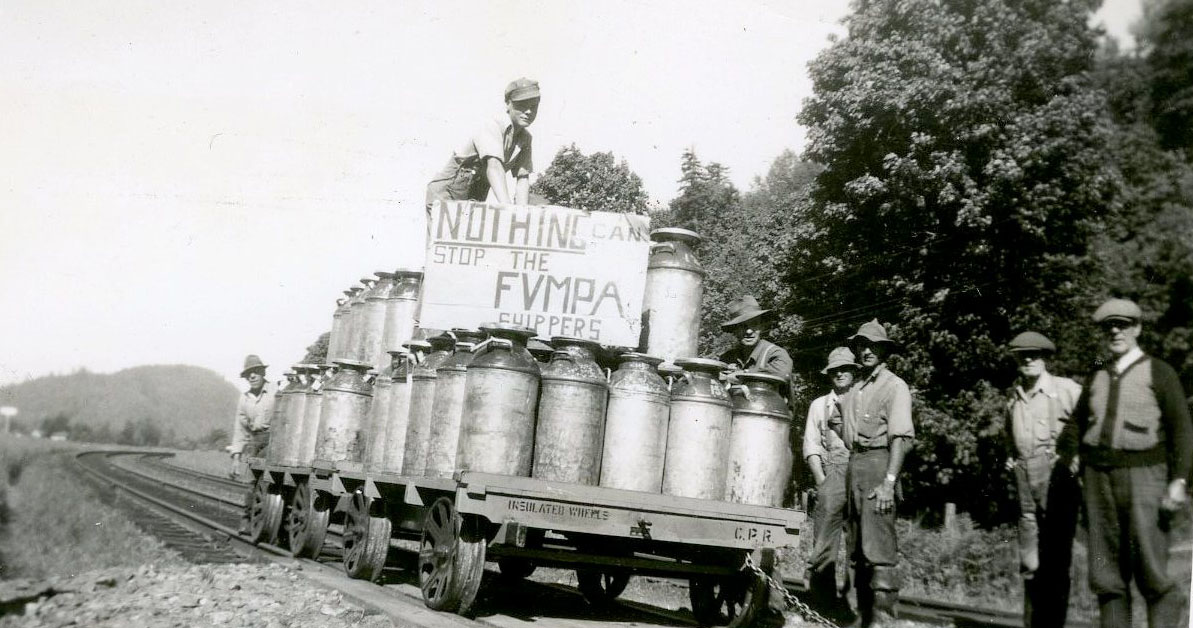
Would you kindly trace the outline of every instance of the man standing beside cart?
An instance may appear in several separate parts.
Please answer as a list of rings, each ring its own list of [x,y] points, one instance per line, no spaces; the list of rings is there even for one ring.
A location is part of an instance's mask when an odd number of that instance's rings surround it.
[[[809,592],[815,604],[831,617],[845,621],[853,616],[847,601],[838,594],[836,571],[838,547],[844,526],[847,494],[846,479],[849,451],[841,437],[842,430],[841,397],[847,393],[853,384],[859,366],[849,348],[837,347],[829,354],[827,366],[821,372],[829,377],[832,387],[829,393],[816,399],[809,407],[803,438],[803,455],[813,475],[817,491],[817,500],[812,514],[814,541],[808,568]]]
[[[861,366],[860,377],[842,400],[842,440],[850,451],[847,473],[847,500],[846,505],[848,544],[855,571],[854,579],[861,622],[865,626],[889,626],[893,624],[899,588],[895,509],[898,476],[914,435],[911,413],[911,394],[907,384],[886,367],[886,358],[897,346],[877,319],[862,325],[848,341]]]
[[[266,380],[266,370],[268,366],[256,354],[251,354],[246,357],[240,376],[248,381],[249,389],[240,396],[237,407],[232,430],[232,442],[229,448],[232,460],[230,475],[235,478],[240,473],[243,458],[262,456],[269,441],[269,429],[274,410],[275,398],[275,387]]]
[[[505,90],[505,113],[486,123],[469,137],[465,143],[456,149],[446,165],[428,184],[426,196],[429,230],[431,209],[436,201],[467,200],[484,202],[491,188],[498,203],[526,205],[529,200],[529,175],[533,171],[532,154],[532,137],[527,128],[535,121],[540,101],[540,90],[537,82],[526,78],[520,78],[508,84]],[[506,178],[507,171],[515,178],[514,190],[511,196]]]
[[[1020,508],[1018,530],[1021,571],[1024,581],[1024,624],[1026,628],[1063,626],[1067,612],[1070,580],[1071,548],[1076,525],[1080,489],[1067,465],[1057,463],[1056,442],[1063,427],[1069,421],[1081,391],[1081,385],[1070,379],[1052,375],[1047,371],[1047,359],[1057,350],[1053,342],[1038,332],[1026,331],[1016,336],[1008,345],[1017,362],[1018,381],[1007,404],[1007,468],[1014,473]]]

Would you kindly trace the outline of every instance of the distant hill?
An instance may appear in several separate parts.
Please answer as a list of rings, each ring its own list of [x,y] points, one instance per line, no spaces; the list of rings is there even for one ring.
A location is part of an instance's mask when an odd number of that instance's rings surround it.
[[[228,430],[234,413],[239,391],[215,372],[205,368],[183,365],[153,365],[130,368],[111,374],[98,374],[83,370],[67,375],[46,376],[0,389],[0,405],[13,405],[19,409],[18,422],[27,430],[53,424],[55,431],[68,424],[74,438],[81,436],[102,442],[134,442],[138,444],[175,444],[214,438],[214,430]]]

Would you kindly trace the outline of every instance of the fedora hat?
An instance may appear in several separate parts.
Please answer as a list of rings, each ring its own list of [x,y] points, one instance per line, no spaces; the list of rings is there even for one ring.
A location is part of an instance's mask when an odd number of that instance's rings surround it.
[[[861,338],[874,343],[887,343],[893,347],[899,344],[889,338],[883,325],[876,319],[861,325],[856,333],[848,339],[850,344]]]
[[[829,353],[827,365],[820,373],[827,374],[834,369],[843,366],[851,366],[860,368],[852,351],[846,347],[837,347]]]
[[[243,368],[239,376],[244,377],[251,370],[259,368],[263,370],[269,366],[262,362],[261,358],[255,354],[249,354],[245,359]]]
[[[756,299],[751,295],[745,295],[740,298],[730,303],[728,309],[730,319],[720,325],[723,330],[727,330],[732,327],[760,317],[769,314],[771,310],[761,308]]]

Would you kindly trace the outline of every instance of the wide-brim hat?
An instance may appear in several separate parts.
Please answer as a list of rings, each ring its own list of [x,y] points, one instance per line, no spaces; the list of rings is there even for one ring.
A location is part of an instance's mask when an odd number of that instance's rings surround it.
[[[730,318],[721,324],[722,331],[730,328],[769,314],[772,310],[762,309],[756,299],[751,295],[746,295],[728,304],[728,310]]]
[[[837,347],[830,352],[826,366],[820,373],[827,374],[832,370],[844,366],[851,366],[859,368],[862,366],[856,362],[855,354],[847,347]]]
[[[859,327],[858,331],[853,335],[849,337],[848,342],[852,344],[858,339],[861,338],[868,340],[873,343],[886,343],[894,347],[898,346],[898,343],[890,339],[884,327],[877,319],[873,319],[872,321],[865,323]]]
[[[260,357],[255,354],[249,354],[245,359],[243,368],[239,376],[244,377],[250,371],[256,369],[261,369],[263,370],[269,366],[263,362]]]

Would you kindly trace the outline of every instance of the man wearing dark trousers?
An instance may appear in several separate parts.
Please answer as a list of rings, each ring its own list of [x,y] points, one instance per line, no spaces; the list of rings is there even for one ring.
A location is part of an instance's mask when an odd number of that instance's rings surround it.
[[[1177,625],[1187,601],[1186,594],[1168,572],[1170,520],[1187,502],[1187,481],[1193,465],[1193,423],[1178,376],[1170,365],[1144,353],[1138,346],[1142,315],[1139,305],[1124,299],[1109,299],[1093,315],[1108,350],[1108,360],[1094,372],[1075,410],[1073,424],[1062,435],[1062,457],[1069,461],[1077,452],[1082,469],[1084,499],[1089,520],[1089,583],[1098,600],[1101,627],[1129,627],[1132,623],[1130,583],[1134,581],[1146,602],[1149,627],[1159,628]]]
[[[828,616],[836,620],[850,620],[853,615],[846,600],[838,594],[836,571],[838,549],[845,523],[846,489],[846,477],[849,452],[842,439],[841,396],[846,394],[852,385],[859,367],[852,352],[847,347],[837,347],[829,354],[827,366],[821,372],[829,377],[832,388],[829,393],[814,400],[808,410],[803,439],[802,453],[816,483],[817,497],[812,516],[814,541],[808,568],[809,592],[815,604]]]
[[[1070,420],[1082,388],[1073,380],[1053,375],[1047,370],[1047,359],[1057,351],[1053,342],[1038,332],[1026,331],[1013,338],[1008,347],[1017,362],[1018,378],[1006,406],[1007,468],[1014,473],[1020,509],[1018,528],[1021,573],[1024,580],[1024,628],[1055,628],[1065,625],[1070,585],[1071,550],[1078,512],[1080,489],[1067,464],[1057,464],[1056,442],[1063,428]]]
[[[856,625],[884,627],[893,625],[899,586],[897,571],[898,556],[895,523],[896,487],[900,470],[914,435],[911,412],[911,394],[907,384],[888,369],[885,362],[888,355],[896,346],[880,323],[875,320],[862,325],[848,341],[862,367],[859,378],[842,400],[843,440],[850,452],[847,474],[848,497],[846,507],[849,548],[855,571],[854,583],[860,616]]]

